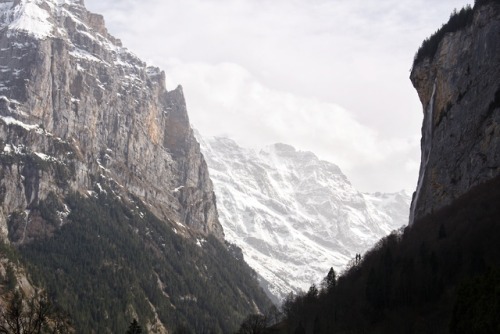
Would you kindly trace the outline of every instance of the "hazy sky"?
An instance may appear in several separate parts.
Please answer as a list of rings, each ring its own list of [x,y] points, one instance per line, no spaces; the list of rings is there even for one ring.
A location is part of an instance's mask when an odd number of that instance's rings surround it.
[[[89,10],[103,14],[110,32],[122,40],[125,46],[149,63],[165,70],[168,90],[182,84],[192,124],[205,136],[218,135],[228,136],[243,146],[257,148],[277,142],[289,143],[299,149],[314,151],[320,158],[336,163],[360,191],[394,191],[415,189],[420,159],[420,135],[422,107],[408,77],[414,55],[421,42],[445,22],[454,8],[460,8],[473,1],[454,0],[231,0],[84,0]]]

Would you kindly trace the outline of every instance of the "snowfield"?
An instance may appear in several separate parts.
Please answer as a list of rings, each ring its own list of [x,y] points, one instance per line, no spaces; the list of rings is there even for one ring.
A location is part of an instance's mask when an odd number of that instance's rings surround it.
[[[261,283],[278,301],[292,291],[307,290],[312,283],[319,283],[332,266],[339,273],[357,253],[362,253],[371,247],[382,237],[408,223],[410,196],[404,192],[389,194],[362,194],[354,188],[338,166],[318,159],[312,152],[300,152],[288,145],[276,144],[258,151],[240,147],[232,140],[225,138],[202,138],[198,136],[214,185],[220,219],[225,231],[226,239],[242,248],[247,263],[256,270],[261,279]]]

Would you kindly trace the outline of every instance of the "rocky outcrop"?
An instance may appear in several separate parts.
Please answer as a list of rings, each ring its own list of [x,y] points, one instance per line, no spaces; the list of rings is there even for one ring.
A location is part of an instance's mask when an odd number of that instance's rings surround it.
[[[9,214],[26,211],[29,225],[29,209],[50,193],[63,195],[71,191],[79,191],[91,196],[93,191],[103,191],[104,184],[112,188],[118,196],[132,196],[141,200],[160,218],[188,226],[197,231],[223,239],[223,232],[218,220],[215,198],[205,163],[191,129],[181,86],[172,91],[166,91],[164,73],[157,68],[149,67],[121,45],[120,41],[108,34],[102,16],[88,12],[80,0],[22,0],[10,1],[0,0],[0,160],[2,164],[0,172],[0,223],[4,236],[7,231]]]
[[[418,185],[412,202],[410,224],[432,212],[447,205],[473,187],[489,181],[500,174],[500,4],[496,1],[477,1],[474,9],[469,9],[470,22],[456,31],[445,34],[438,44],[435,54],[431,54],[416,63],[411,73],[411,80],[417,91],[424,108],[424,118],[422,130],[422,157]]]

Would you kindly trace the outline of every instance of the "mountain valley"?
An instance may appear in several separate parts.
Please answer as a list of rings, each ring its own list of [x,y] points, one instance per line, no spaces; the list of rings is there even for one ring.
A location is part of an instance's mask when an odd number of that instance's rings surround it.
[[[168,91],[165,72],[144,62],[107,31],[103,16],[88,11],[83,0],[0,0],[0,333],[237,333],[241,334],[394,333],[500,333],[500,224],[500,1],[476,0],[473,5],[453,12],[448,22],[423,42],[414,59],[410,79],[417,92],[423,111],[420,172],[415,193],[363,193],[354,187],[338,165],[319,159],[315,154],[281,143],[257,149],[242,147],[227,137],[204,137],[192,129],[182,85]]]

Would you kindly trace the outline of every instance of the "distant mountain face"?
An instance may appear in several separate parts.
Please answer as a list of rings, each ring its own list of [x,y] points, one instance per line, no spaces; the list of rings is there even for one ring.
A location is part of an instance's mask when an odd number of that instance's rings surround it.
[[[257,151],[240,147],[232,140],[225,138],[199,138],[201,149],[207,161],[216,193],[218,209],[227,239],[242,248],[246,260],[261,276],[263,285],[279,300],[292,291],[305,290],[314,282],[319,282],[332,266],[339,273],[352,258],[375,244],[380,238],[408,223],[408,217],[410,197],[404,192],[389,194],[362,194],[354,188],[338,166],[318,159],[313,153],[298,151],[289,145],[276,144]]]
[[[87,11],[82,0],[0,0],[0,237],[16,246],[31,277],[46,288],[61,306],[71,313],[78,332],[124,332],[130,320],[136,317],[150,332],[167,333],[182,325],[197,332],[232,332],[246,314],[265,310],[270,303],[258,285],[253,272],[242,260],[237,249],[224,243],[224,234],[218,219],[214,194],[207,167],[191,128],[181,87],[167,92],[163,72],[147,65],[122,46],[119,40],[107,33],[102,16]]]

